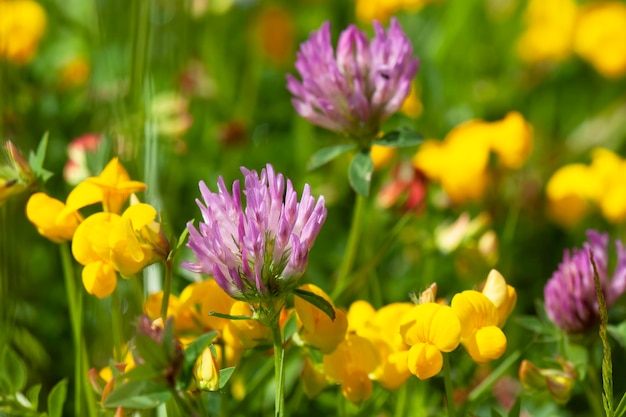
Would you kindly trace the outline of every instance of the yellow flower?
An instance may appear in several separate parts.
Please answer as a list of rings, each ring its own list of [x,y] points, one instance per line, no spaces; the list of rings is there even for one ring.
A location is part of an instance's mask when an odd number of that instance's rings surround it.
[[[451,308],[458,317],[461,325],[461,341],[473,360],[478,363],[484,363],[500,357],[506,349],[507,343],[506,337],[498,326],[499,318],[497,307],[486,296],[479,292],[470,290],[454,295],[451,304]]]
[[[429,3],[434,3],[441,0],[356,0],[356,15],[359,21],[367,23],[376,20],[383,22],[387,21],[391,16],[402,10],[410,12],[417,12],[424,6]]]
[[[205,391],[215,391],[219,390],[219,368],[216,357],[213,354],[210,347],[206,347],[197,361],[194,370],[194,376],[196,380],[196,383],[199,389]]]
[[[169,252],[169,244],[163,236],[159,225],[156,221],[156,211],[152,206],[142,203],[138,203],[130,206],[122,215],[119,222],[116,222],[111,231],[109,236],[110,258],[112,263],[123,277],[130,277],[136,274],[149,265],[156,262],[160,259],[166,259]]]
[[[351,402],[358,405],[367,400],[372,395],[373,384],[369,377],[370,373],[374,372],[378,366],[379,362],[377,351],[372,343],[367,339],[355,334],[348,334],[332,353],[324,356],[323,363],[325,373],[333,380],[340,384],[343,396]]]
[[[82,218],[79,214],[75,212],[62,216],[59,214],[65,209],[65,204],[58,200],[48,196],[44,193],[40,192],[32,195],[29,199],[26,208],[26,213],[27,217],[35,226],[40,234],[54,242],[59,243],[66,241],[71,240]]]
[[[578,223],[587,213],[589,209],[588,200],[594,198],[600,185],[589,167],[583,164],[571,164],[560,168],[555,172],[549,180],[546,186],[546,193],[549,201],[548,212],[551,218],[565,226],[572,226]]]
[[[9,60],[19,64],[24,64],[30,61],[34,57],[39,42],[44,33],[46,25],[46,13],[38,2],[27,0],[15,0],[13,1],[0,1],[0,57],[5,57]]]
[[[514,308],[517,300],[517,295],[515,289],[507,283],[503,276],[497,270],[492,269],[489,273],[486,281],[481,292],[497,307],[498,317],[498,327],[502,327],[506,322],[507,319]]]
[[[581,9],[574,35],[574,50],[583,58],[590,62],[596,69],[600,73],[606,77],[612,78],[622,76],[626,71],[626,6],[623,2],[612,1],[608,2],[600,2],[587,5]]]
[[[65,63],[61,69],[59,76],[59,83],[64,88],[72,88],[84,85],[88,78],[90,73],[90,64],[84,57],[78,56]]]
[[[232,320],[231,323],[233,332],[241,342],[244,348],[249,349],[262,345],[270,345],[272,338],[270,328],[259,321],[254,319],[248,320]],[[247,302],[239,301],[235,301],[232,306],[230,311],[230,315],[235,316],[253,316],[253,312]]]
[[[325,313],[310,303],[304,300],[299,297],[295,297],[294,306],[296,312],[299,325],[299,329],[298,334],[301,340],[307,344],[316,348],[323,353],[329,353],[335,350],[338,344],[342,342],[346,333],[348,327],[348,323],[346,315],[342,310],[336,309],[330,297],[320,288],[312,284],[306,284],[299,287],[300,289],[311,292],[324,298],[335,310],[335,319],[333,320]]]
[[[356,334],[369,340],[377,349],[379,360],[379,365],[375,371],[371,373],[370,378],[377,381],[385,388],[391,390],[396,389],[403,385],[410,376],[407,362],[409,348],[402,340],[399,327],[400,319],[413,307],[413,303],[395,303],[389,304],[376,311],[372,309],[372,313],[368,314],[368,303],[360,300],[352,304],[348,312],[348,319],[350,323],[350,327],[354,327]],[[364,317],[368,317],[366,321],[362,321]]]
[[[411,90],[409,94],[403,103],[399,111],[412,118],[416,118],[420,116],[423,110],[423,106],[418,94],[417,89],[413,83]]]
[[[379,145],[373,145],[371,149],[371,157],[374,165],[374,169],[378,170],[386,166],[396,157],[397,153],[397,149],[392,147],[388,147]]]
[[[533,143],[533,137],[532,128],[520,113],[514,111],[507,114],[503,120],[494,122],[490,124],[493,130],[490,139],[491,150],[497,154],[499,163],[507,168],[518,169],[524,164],[531,152]]]
[[[572,38],[577,16],[577,6],[575,0],[530,0],[526,10],[527,28],[518,41],[518,53],[523,60],[532,63],[538,63],[544,61],[556,62],[566,58],[572,53]]]
[[[400,333],[404,342],[411,347],[407,357],[409,371],[420,379],[427,379],[439,373],[443,365],[443,357],[441,352],[449,352],[455,350],[460,341],[461,331],[461,323],[450,307],[434,303],[427,303],[415,306],[404,315],[400,322]]]
[[[310,358],[306,357],[304,361],[301,377],[303,390],[308,398],[313,398],[319,394],[329,383],[326,375],[323,370],[323,366],[318,366],[312,362]]]
[[[461,203],[467,201],[480,199],[483,195],[487,182],[487,174],[486,170],[489,158],[489,145],[485,131],[484,123],[477,121],[469,121],[452,130],[443,142],[432,140],[425,141],[420,147],[413,159],[414,166],[423,171],[428,178],[440,182],[445,192],[453,203]]]
[[[119,222],[120,216],[114,213],[100,212],[92,215],[85,219],[75,231],[72,243],[72,252],[76,260],[84,266],[82,273],[82,280],[87,292],[99,298],[104,298],[111,294],[116,287],[117,281],[116,271],[110,259],[109,236],[114,225]]]
[[[132,181],[124,167],[119,163],[119,159],[115,156],[107,165],[99,176],[89,177],[74,188],[67,198],[66,206],[66,211],[76,211],[84,207],[101,202],[105,211],[113,213],[119,213],[126,199],[132,194],[146,189],[146,185],[138,181]]]

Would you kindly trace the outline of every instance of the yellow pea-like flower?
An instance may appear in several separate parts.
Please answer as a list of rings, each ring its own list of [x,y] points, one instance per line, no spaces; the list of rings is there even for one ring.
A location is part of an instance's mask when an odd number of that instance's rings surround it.
[[[194,376],[196,380],[196,383],[199,389],[205,391],[215,391],[219,390],[219,368],[216,357],[213,354],[210,347],[206,347],[196,362],[194,370]]]
[[[397,153],[397,149],[396,148],[378,145],[373,145],[370,153],[373,163],[375,170],[378,170],[390,164],[392,160],[396,157]]]
[[[47,20],[45,11],[39,3],[29,0],[16,0],[14,1],[0,1],[0,57],[5,57],[9,60],[19,64],[24,64],[30,61],[35,55],[39,42],[45,31]]]
[[[148,187],[144,183],[131,180],[125,168],[122,166],[117,157],[114,157],[106,166],[99,176],[89,177],[75,187],[68,196],[66,210],[71,211],[75,211],[87,206],[98,203],[102,203],[105,212],[119,213],[124,203],[133,193],[145,190]]]
[[[496,306],[498,314],[498,326],[501,327],[505,324],[508,317],[514,308],[517,300],[516,290],[512,286],[508,285],[503,276],[497,271],[497,270],[492,269],[489,273],[481,293],[484,295]]]
[[[468,290],[454,296],[451,303],[451,308],[458,317],[461,324],[461,341],[473,360],[478,363],[484,363],[499,358],[506,351],[507,341],[505,336],[498,326],[499,318],[498,311],[495,305],[484,295],[478,291]]]
[[[335,310],[335,319],[333,320],[325,313],[310,303],[296,296],[294,300],[294,307],[297,315],[299,326],[299,336],[305,343],[318,349],[323,353],[330,353],[343,341],[348,327],[348,322],[346,314],[341,309],[336,309],[330,297],[320,288],[312,284],[306,284],[298,288],[313,293],[324,298]]]
[[[251,349],[260,345],[270,345],[272,338],[270,328],[257,320],[251,319],[249,320],[232,320],[231,322],[233,333],[237,336],[244,348]],[[231,306],[230,315],[235,316],[252,316],[253,312],[247,302],[237,301]]]
[[[372,381],[369,376],[379,366],[379,360],[377,351],[373,344],[367,339],[355,334],[348,334],[332,353],[324,356],[323,363],[325,373],[333,380],[341,385],[342,393],[346,399],[355,404],[360,404],[371,396],[373,387]]]
[[[26,208],[26,213],[27,217],[35,226],[40,234],[54,242],[59,243],[66,241],[71,240],[82,218],[77,212],[71,212],[66,215],[61,215],[65,208],[65,204],[58,200],[48,196],[44,193],[40,192],[32,195],[29,199]]]
[[[441,352],[449,352],[456,349],[460,341],[461,333],[461,323],[456,315],[450,307],[434,303],[426,303],[415,306],[404,315],[400,322],[400,333],[405,343],[411,346],[408,355],[408,369],[420,379],[430,378],[441,371],[443,364],[443,358]]]

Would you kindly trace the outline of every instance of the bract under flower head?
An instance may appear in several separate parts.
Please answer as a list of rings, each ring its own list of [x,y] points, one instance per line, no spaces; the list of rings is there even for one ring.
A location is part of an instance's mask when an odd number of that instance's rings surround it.
[[[339,38],[336,55],[331,44],[330,22],[324,23],[321,29],[313,33],[301,46],[295,66],[302,78],[301,82],[291,75],[287,74],[287,88],[293,95],[292,103],[299,114],[314,124],[353,136],[362,146],[368,146],[378,133],[380,124],[400,108],[411,89],[411,83],[417,72],[418,60],[413,57],[413,48],[396,19],[392,19],[387,33],[378,22],[374,21],[375,37],[369,42],[365,33],[352,25],[342,32]]]
[[[626,251],[621,241],[616,239],[617,261],[613,277],[609,281],[608,268],[608,246],[609,238],[608,234],[598,232],[594,230],[587,231],[588,242],[584,243],[582,249],[574,248],[571,252],[566,250],[562,261],[544,288],[545,307],[548,317],[558,326],[566,332],[573,334],[586,332],[599,322],[599,311],[594,280],[594,272],[590,259],[590,252],[593,254],[601,287],[605,297],[607,308],[611,307],[626,290]]]
[[[188,244],[198,261],[183,264],[189,271],[213,275],[218,285],[234,298],[250,302],[266,300],[292,290],[298,285],[299,278],[306,269],[309,251],[312,247],[326,217],[326,210],[323,196],[316,200],[311,194],[309,184],[305,185],[300,202],[290,180],[285,181],[283,174],[276,174],[272,166],[268,163],[259,176],[256,171],[240,168],[245,177],[244,194],[246,198],[246,208],[242,206],[240,184],[238,180],[233,183],[231,196],[221,176],[218,181],[218,193],[211,192],[203,181],[199,184],[204,202],[197,200],[203,217],[197,228],[188,222],[189,236]]]

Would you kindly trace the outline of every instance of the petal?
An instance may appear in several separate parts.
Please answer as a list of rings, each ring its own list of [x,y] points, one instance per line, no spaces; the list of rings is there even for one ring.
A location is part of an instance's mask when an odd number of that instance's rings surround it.
[[[101,188],[87,181],[83,181],[74,188],[67,197],[66,203],[66,207],[61,214],[63,216],[68,215],[72,212],[78,211],[80,209],[103,201],[103,193]]]
[[[400,324],[400,333],[405,343],[412,346],[421,343],[429,343],[435,345],[439,349],[446,352],[452,351],[458,346],[461,332],[461,326],[459,320],[450,307],[441,305],[436,303],[424,303],[416,306],[402,317]]]
[[[157,213],[154,207],[148,204],[140,203],[129,206],[122,215],[122,219],[130,219],[132,226],[133,230],[137,231],[150,224],[155,221]]]
[[[441,371],[443,364],[443,357],[440,351],[434,346],[428,343],[419,343],[411,347],[408,354],[408,365],[409,371],[420,379],[427,379],[436,375]]]
[[[110,265],[101,261],[94,261],[84,266],[82,273],[82,277],[83,283],[87,292],[101,299],[106,297],[112,293],[116,288],[117,278],[114,268]]]
[[[359,329],[365,327],[367,322],[372,318],[375,313],[375,309],[369,302],[362,300],[357,300],[351,304],[347,314],[348,323],[349,323],[348,331],[353,331],[358,333]]]
[[[110,260],[109,241],[109,235],[113,224],[119,221],[119,216],[111,213],[99,212],[90,216],[81,223],[76,230],[72,243],[72,252],[76,260],[83,265],[98,260],[103,260],[108,262]]]
[[[488,326],[477,330],[464,344],[466,349],[474,361],[478,363],[484,363],[498,358],[505,352],[507,345],[506,337],[500,328],[493,326]]]
[[[451,304],[451,308],[458,317],[461,324],[461,339],[468,339],[476,330],[486,326],[496,326],[498,323],[498,313],[495,306],[486,296],[479,292],[472,290],[468,290],[457,294],[453,297]]]

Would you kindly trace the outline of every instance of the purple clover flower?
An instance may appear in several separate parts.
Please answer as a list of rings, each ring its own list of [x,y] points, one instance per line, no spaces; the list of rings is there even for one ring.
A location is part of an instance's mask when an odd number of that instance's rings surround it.
[[[588,242],[584,243],[582,249],[574,248],[571,253],[566,249],[563,260],[546,285],[544,289],[545,306],[548,316],[555,324],[568,333],[572,334],[583,333],[599,322],[599,309],[596,294],[594,279],[594,274],[589,255],[592,251],[594,257],[602,290],[606,300],[607,308],[611,307],[626,290],[626,251],[621,241],[616,239],[617,263],[612,277],[609,281],[608,266],[608,248],[609,236],[605,233],[600,233],[594,230],[587,231]]]
[[[295,66],[302,78],[302,83],[291,75],[287,74],[287,88],[293,95],[292,102],[297,112],[312,123],[334,131],[347,133],[367,146],[378,134],[381,123],[398,110],[410,92],[412,81],[418,70],[418,59],[413,57],[413,47],[394,17],[387,32],[374,20],[375,37],[369,42],[366,34],[352,24],[339,36],[336,57],[331,43],[330,22],[325,22],[319,31],[313,32],[308,40],[301,45]]]
[[[203,181],[199,185],[203,201],[197,199],[203,218],[196,229],[192,222],[188,222],[189,238],[187,245],[193,252],[197,262],[187,262],[182,265],[193,272],[213,275],[218,285],[234,298],[251,302],[267,299],[293,289],[298,285],[298,279],[306,269],[308,256],[327,214],[322,195],[317,200],[312,196],[308,183],[304,187],[300,201],[289,179],[285,180],[282,174],[276,174],[272,166],[268,163],[259,176],[257,172],[241,167],[244,179],[246,207],[243,209],[239,179],[233,183],[231,196],[221,175],[218,180],[218,193],[211,192]]]

